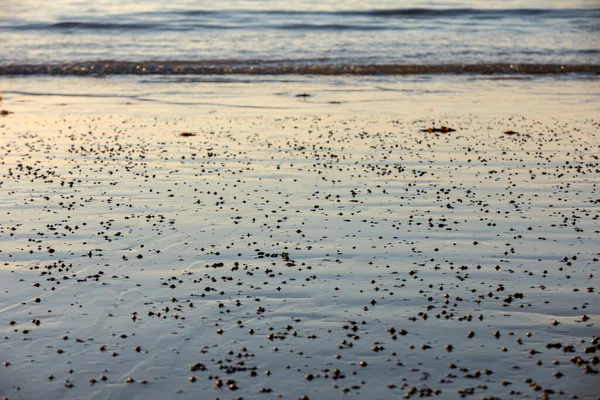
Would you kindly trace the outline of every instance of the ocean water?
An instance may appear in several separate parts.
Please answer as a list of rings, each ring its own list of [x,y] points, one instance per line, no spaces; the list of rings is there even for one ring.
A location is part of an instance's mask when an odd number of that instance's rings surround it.
[[[549,73],[576,72],[597,73],[600,69],[600,4],[595,0],[553,1],[482,1],[478,0],[438,1],[411,0],[407,1],[291,1],[275,0],[245,1],[241,0],[164,2],[156,0],[125,2],[115,0],[79,1],[4,0],[0,12],[0,74],[134,74],[145,73],[168,74],[215,74],[231,73],[254,74],[387,74],[469,72],[476,73]]]

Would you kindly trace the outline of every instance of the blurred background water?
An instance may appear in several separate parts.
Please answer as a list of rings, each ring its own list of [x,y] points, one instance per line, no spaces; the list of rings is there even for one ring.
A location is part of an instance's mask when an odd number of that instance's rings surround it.
[[[77,0],[4,0],[0,9],[0,67],[12,64],[13,72],[26,64],[41,65],[103,61],[161,62],[173,65],[184,62],[213,63],[220,69],[269,65],[281,72],[286,68],[302,66],[377,65],[413,65],[523,63],[539,65],[541,69],[547,64],[600,64],[600,5],[597,0],[547,1],[482,1],[478,0],[438,1],[411,0],[311,1],[270,0],[178,1],[141,0],[128,2],[117,0],[97,0],[93,2]]]

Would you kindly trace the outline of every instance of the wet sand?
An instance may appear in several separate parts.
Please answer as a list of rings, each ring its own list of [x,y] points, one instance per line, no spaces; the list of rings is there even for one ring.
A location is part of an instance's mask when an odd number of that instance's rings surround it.
[[[115,399],[122,398],[318,399],[365,398],[598,398],[599,342],[600,163],[600,123],[592,117],[598,103],[553,103],[550,95],[534,93],[511,100],[486,97],[486,82],[468,96],[455,93],[427,93],[395,100],[387,91],[338,94],[315,86],[302,91],[296,82],[274,94],[268,90],[255,94],[265,108],[204,105],[151,103],[147,100],[16,94],[20,82],[9,81],[13,94],[5,95],[3,107],[15,113],[0,118],[0,332],[0,395],[10,399],[63,398]],[[218,96],[222,102],[253,98],[247,93]],[[456,130],[446,133],[421,131],[443,125]]]

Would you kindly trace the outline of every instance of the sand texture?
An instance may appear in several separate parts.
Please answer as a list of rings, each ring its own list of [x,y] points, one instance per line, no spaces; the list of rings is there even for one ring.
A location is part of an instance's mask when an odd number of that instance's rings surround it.
[[[600,314],[598,269],[600,254],[600,124],[592,119],[457,115],[426,118],[337,115],[214,115],[144,116],[122,113],[24,114],[17,111],[0,119],[0,386],[0,395],[10,399],[211,399],[274,399],[511,398],[594,399],[598,394]],[[443,126],[456,130],[446,133],[425,129]]]

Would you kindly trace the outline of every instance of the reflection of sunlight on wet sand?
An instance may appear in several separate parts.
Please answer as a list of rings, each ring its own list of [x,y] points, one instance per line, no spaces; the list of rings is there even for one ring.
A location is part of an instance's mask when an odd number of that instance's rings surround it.
[[[585,79],[564,81],[541,78],[523,79],[475,79],[467,77],[429,77],[424,80],[418,77],[386,78],[361,78],[340,76],[335,78],[287,77],[285,82],[235,82],[235,76],[230,83],[218,81],[178,82],[172,79],[140,77],[89,79],[62,77],[60,86],[50,78],[17,78],[3,81],[3,92],[11,98],[11,111],[22,113],[120,113],[180,115],[210,114],[221,115],[256,115],[266,111],[271,115],[324,115],[356,115],[375,114],[388,117],[403,116],[426,120],[430,124],[431,115],[462,115],[472,113],[479,115],[569,116],[594,114],[600,111],[597,99],[600,94],[600,86],[596,80]],[[297,98],[298,93],[308,93],[310,97]]]

